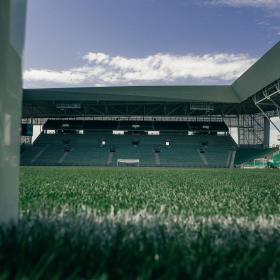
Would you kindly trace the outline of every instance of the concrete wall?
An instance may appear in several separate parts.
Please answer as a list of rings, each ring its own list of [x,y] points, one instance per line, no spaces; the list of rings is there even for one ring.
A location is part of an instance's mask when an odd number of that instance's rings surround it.
[[[0,223],[18,219],[18,196],[19,174],[19,151],[20,129],[21,106],[22,100],[22,77],[21,60],[24,38],[24,36],[26,0],[1,0],[0,3],[0,90]]]

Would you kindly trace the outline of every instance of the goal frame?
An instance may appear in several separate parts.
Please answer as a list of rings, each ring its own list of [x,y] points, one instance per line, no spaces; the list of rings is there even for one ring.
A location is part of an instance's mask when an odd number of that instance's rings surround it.
[[[118,160],[117,158],[117,167],[123,167],[122,165],[123,163],[124,167],[130,167],[130,165],[134,167],[136,163],[136,167],[138,167],[139,169],[140,165],[140,160],[138,159],[123,159],[119,158]]]
[[[264,158],[256,158],[258,159],[254,159],[254,168],[258,168],[260,169],[267,168],[268,166],[268,159]],[[261,165],[257,164],[258,162],[262,164]]]

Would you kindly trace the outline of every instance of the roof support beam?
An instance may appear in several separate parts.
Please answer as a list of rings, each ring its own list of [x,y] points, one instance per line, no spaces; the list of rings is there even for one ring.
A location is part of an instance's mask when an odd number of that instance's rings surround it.
[[[267,118],[269,121],[275,128],[278,132],[279,133],[280,133],[280,129],[278,127],[271,119],[268,114],[264,112],[262,108],[260,107],[258,103],[255,102],[256,107],[258,108],[265,118]]]

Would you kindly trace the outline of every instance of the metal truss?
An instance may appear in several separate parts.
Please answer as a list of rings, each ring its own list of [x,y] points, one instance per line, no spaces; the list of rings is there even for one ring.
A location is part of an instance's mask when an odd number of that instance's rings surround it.
[[[183,116],[210,115],[218,115],[233,114],[237,112],[235,107],[230,104],[191,103],[180,103],[176,102],[172,103],[160,102],[143,103],[127,102],[113,102],[109,103],[95,102],[81,102],[80,108],[75,107],[71,108],[71,104],[62,108],[54,102],[50,102],[31,104],[23,104],[23,118],[54,118],[77,117],[81,117],[88,116],[92,117],[99,116],[113,116],[117,115],[122,116]],[[231,111],[235,108],[235,112]]]
[[[280,119],[280,98],[279,100],[280,94],[280,80],[277,81],[271,85],[265,88],[260,92],[253,97],[253,101],[255,105],[259,110],[264,117],[268,119],[270,123],[274,126],[276,130],[280,133],[280,129],[271,119],[271,115],[265,111],[264,107],[268,106],[272,107],[276,113],[276,117],[277,115]]]
[[[239,140],[238,138],[239,145],[244,146],[254,146],[263,145],[264,143],[264,119],[262,115],[261,114],[257,114],[255,115],[240,115],[238,118]]]
[[[21,136],[20,141],[21,144],[32,144],[32,136]]]
[[[83,121],[92,120],[117,121],[176,121],[181,122],[179,121],[210,122],[220,122],[225,121],[235,127],[237,124],[236,115],[228,116],[215,115],[211,116],[167,116],[169,115],[163,116],[145,116],[141,115],[137,116],[137,115],[133,116],[115,115],[111,115],[109,116],[87,116],[65,117],[35,118],[29,119],[31,118],[23,118],[21,123],[31,123],[34,125],[42,125],[48,120],[85,120]]]

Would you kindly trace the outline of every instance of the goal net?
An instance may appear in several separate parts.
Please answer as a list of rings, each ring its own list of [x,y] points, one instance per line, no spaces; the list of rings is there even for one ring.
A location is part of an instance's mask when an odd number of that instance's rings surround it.
[[[140,160],[138,159],[118,159],[117,162],[117,166],[120,167],[139,167],[140,165]]]
[[[259,159],[255,159],[254,162],[254,167],[257,168],[266,168],[268,165],[268,160],[265,158],[257,158]]]

